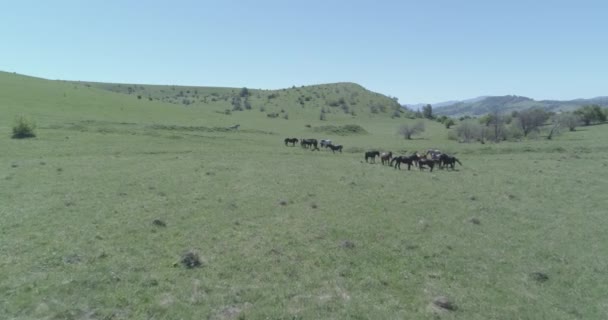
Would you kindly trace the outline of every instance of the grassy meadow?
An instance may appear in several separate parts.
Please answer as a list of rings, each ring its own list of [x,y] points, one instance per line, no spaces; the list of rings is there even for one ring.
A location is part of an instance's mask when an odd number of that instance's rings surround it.
[[[606,226],[608,154],[608,125],[589,126],[553,138],[495,144],[461,144],[447,139],[448,130],[436,122],[426,122],[426,131],[409,142],[396,134],[399,125],[413,120],[390,117],[391,100],[350,83],[272,91],[251,89],[252,110],[224,113],[231,103],[223,97],[238,94],[240,89],[184,88],[195,102],[184,104],[167,94],[171,86],[138,86],[130,94],[117,85],[44,80],[0,72],[0,306],[0,319],[608,319],[608,266]],[[456,154],[463,164],[454,170],[400,170],[364,162],[363,151],[373,148],[400,154],[433,148]],[[330,139],[346,148],[342,154],[284,146],[284,137]],[[16,116],[23,115],[36,122],[36,138],[18,140],[9,138]],[[340,135],[317,131],[319,126],[358,124],[368,133]],[[319,109],[343,96],[354,116],[330,106],[327,121],[319,120]],[[199,255],[202,266],[188,269],[179,260],[188,250]],[[432,302],[438,297],[445,297],[453,308],[441,308]],[[377,113],[368,112],[371,105],[384,106],[390,111]],[[288,119],[267,117],[267,112],[288,113]],[[300,96],[313,96],[302,105]],[[225,128],[240,123],[239,131]]]

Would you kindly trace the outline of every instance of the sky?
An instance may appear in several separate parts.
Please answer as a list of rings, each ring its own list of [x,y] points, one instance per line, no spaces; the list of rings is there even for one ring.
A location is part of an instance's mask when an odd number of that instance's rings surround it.
[[[148,0],[64,1],[0,0],[0,70],[52,79],[128,83],[242,87],[268,89],[336,82],[355,82],[373,91],[398,98],[401,103],[429,103],[472,98],[480,96],[514,94],[539,99],[562,99],[589,98],[608,94],[608,0],[509,0],[425,0],[377,1],[343,0],[169,1]]]

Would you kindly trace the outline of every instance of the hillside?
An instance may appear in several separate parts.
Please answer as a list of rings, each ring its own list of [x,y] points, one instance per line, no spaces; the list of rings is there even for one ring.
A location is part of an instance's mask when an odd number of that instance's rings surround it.
[[[205,87],[189,86],[128,84],[118,84],[87,82],[73,82],[77,84],[128,95],[144,100],[161,102],[196,108],[203,108],[219,112],[260,111],[269,114],[305,115],[319,117],[321,112],[338,116],[354,117],[374,114],[379,115],[393,115],[395,110],[400,110],[397,101],[378,93],[372,92],[357,84],[351,83],[336,83],[305,86],[274,90],[242,88]]]
[[[497,107],[504,113],[521,110],[533,107],[540,107],[550,111],[570,111],[584,105],[595,104],[602,106],[608,106],[608,97],[600,97],[589,99],[580,99],[564,101],[554,100],[536,100],[521,96],[508,95],[504,96],[491,96],[462,101],[453,102],[448,104],[434,105],[434,113],[439,115],[456,116],[468,115],[477,116],[489,113],[493,109]]]
[[[74,81],[49,80],[0,71],[0,110],[3,110],[5,126],[17,115],[26,113],[35,118],[42,118],[44,123],[52,122],[58,110],[65,111],[69,118],[80,119],[86,115],[100,112],[109,120],[115,120],[143,122],[153,122],[176,117],[194,124],[203,121],[229,124],[242,117],[256,119],[273,117],[305,120],[309,121],[318,120],[322,111],[326,120],[349,120],[392,117],[397,109],[400,115],[404,113],[393,99],[378,93],[372,92],[355,83],[341,83],[314,85],[275,90],[209,87],[159,85],[121,84]]]

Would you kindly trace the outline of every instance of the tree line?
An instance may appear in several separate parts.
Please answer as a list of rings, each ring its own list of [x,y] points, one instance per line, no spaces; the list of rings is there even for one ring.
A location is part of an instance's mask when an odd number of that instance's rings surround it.
[[[488,141],[497,142],[508,140],[519,140],[540,134],[542,128],[546,128],[548,140],[565,130],[575,131],[577,127],[582,125],[587,126],[606,122],[608,115],[608,109],[603,109],[598,105],[589,105],[583,106],[571,112],[551,112],[539,107],[534,107],[519,111],[514,111],[509,114],[502,114],[498,107],[493,108],[490,113],[478,118],[467,116],[462,117],[457,120],[444,115],[438,117],[433,113],[432,105],[428,104],[421,109],[412,113],[414,118],[424,118],[437,121],[445,125],[446,129],[458,124],[449,134],[450,139],[462,142],[479,142],[484,143]],[[424,123],[420,121],[412,124],[404,124],[399,127],[398,133],[406,139],[411,139],[411,137],[424,131]]]

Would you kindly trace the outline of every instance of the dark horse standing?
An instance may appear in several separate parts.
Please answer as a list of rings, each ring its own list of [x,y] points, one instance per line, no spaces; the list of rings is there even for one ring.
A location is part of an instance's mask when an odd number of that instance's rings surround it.
[[[312,151],[316,150],[319,150],[318,145],[318,141],[315,139],[301,139],[301,141],[300,143],[302,147],[306,148],[310,147]]]
[[[418,166],[421,171],[423,170],[425,166],[428,166],[430,170],[430,172],[432,172],[435,165],[436,160],[422,158],[418,160]]]
[[[402,162],[408,165],[408,170],[410,170],[411,166],[415,165],[415,164],[419,159],[418,157],[415,153],[414,155],[408,156],[399,156],[392,159],[390,165],[393,166],[393,162],[395,162],[394,167],[396,169],[398,168],[400,171],[400,166]]]
[[[456,157],[447,155],[448,154],[442,154],[439,158],[439,164],[440,168],[447,167],[452,169],[453,171],[455,168],[455,164],[456,162],[462,166],[462,164]]]
[[[369,151],[365,153],[365,158],[366,164],[370,158],[374,161],[372,162],[375,163],[375,158],[381,155],[379,151]]]
[[[287,146],[289,142],[290,144],[291,142],[292,146],[294,146],[300,141],[296,138],[287,138],[283,141],[285,142],[285,146]]]
[[[338,152],[342,153],[343,146],[341,145],[336,145],[331,144],[327,145],[328,146],[326,147],[331,149],[334,154],[335,152],[336,151],[340,151]]]

